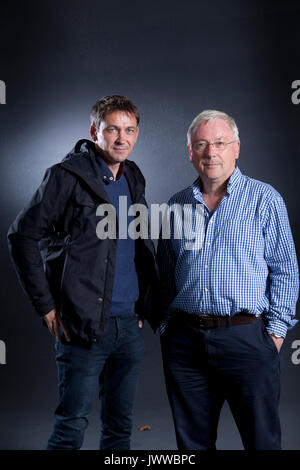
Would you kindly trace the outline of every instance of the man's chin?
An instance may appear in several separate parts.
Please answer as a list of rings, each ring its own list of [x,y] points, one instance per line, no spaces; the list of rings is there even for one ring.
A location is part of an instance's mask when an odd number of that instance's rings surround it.
[[[116,162],[120,163],[124,161],[128,158],[129,154],[128,152],[114,152],[109,156]]]

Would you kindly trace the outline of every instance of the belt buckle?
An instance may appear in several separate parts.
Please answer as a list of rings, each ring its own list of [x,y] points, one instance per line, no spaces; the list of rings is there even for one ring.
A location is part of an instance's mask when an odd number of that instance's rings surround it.
[[[198,325],[200,328],[204,328],[205,330],[206,326],[206,325],[203,317],[201,316],[203,315],[197,315],[197,321]]]

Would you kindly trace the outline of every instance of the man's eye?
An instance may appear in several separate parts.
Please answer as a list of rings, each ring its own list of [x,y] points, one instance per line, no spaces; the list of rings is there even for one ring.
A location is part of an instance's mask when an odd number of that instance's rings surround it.
[[[135,129],[131,128],[129,129],[127,129],[127,133],[131,134],[134,133]]]
[[[116,128],[114,127],[108,127],[107,130],[108,132],[112,132],[116,131]]]
[[[216,149],[217,147],[219,149],[224,147],[224,142],[222,141],[219,141],[215,142]]]

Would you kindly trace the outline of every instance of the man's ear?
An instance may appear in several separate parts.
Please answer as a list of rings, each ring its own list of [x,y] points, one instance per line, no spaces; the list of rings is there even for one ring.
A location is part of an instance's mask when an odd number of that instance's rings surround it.
[[[92,124],[90,128],[90,133],[92,140],[96,142],[97,140],[97,132],[96,128],[94,124]]]
[[[189,161],[192,162],[192,152],[191,145],[189,144],[187,145],[189,156]]]
[[[134,144],[134,146],[138,138],[139,132],[139,127],[136,128],[135,137]]]
[[[236,161],[239,157],[240,149],[240,141],[239,141],[235,144],[237,144],[237,149],[235,159],[236,157]]]

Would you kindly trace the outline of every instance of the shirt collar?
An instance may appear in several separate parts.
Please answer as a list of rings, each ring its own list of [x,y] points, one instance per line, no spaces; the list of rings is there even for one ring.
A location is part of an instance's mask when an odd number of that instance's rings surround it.
[[[113,183],[114,179],[114,178],[113,174],[107,165],[103,158],[99,152],[98,151],[96,156],[100,166],[103,176],[103,182],[107,184]],[[122,177],[124,170],[124,162],[121,162],[119,168],[116,178],[116,180],[118,180]]]
[[[227,193],[230,194],[236,187],[242,176],[242,174],[238,167],[236,167],[229,180],[227,186]],[[193,182],[191,186],[194,196],[196,199],[203,203],[202,188],[202,184],[200,176]]]
[[[228,183],[227,188],[227,193],[229,194],[235,189],[242,177],[242,174],[238,167],[236,167],[235,170],[231,176]]]

